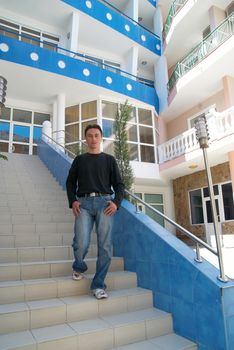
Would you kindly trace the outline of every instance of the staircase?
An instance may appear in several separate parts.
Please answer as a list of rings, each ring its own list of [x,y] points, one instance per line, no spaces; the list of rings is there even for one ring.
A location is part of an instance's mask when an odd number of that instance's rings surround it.
[[[42,162],[35,156],[8,154],[8,161],[0,161],[0,350],[16,349],[21,350],[105,350],[109,349],[136,350],[194,350],[198,347],[193,343],[173,333],[172,315],[153,307],[151,291],[137,287],[136,273],[123,271],[123,259],[114,257],[106,281],[109,293],[109,299],[99,301],[90,295],[89,288],[95,269],[96,244],[94,234],[87,259],[88,267],[86,278],[80,281],[73,281],[71,277],[71,267],[73,256],[71,246],[74,218],[68,206],[66,194],[56,182]]]

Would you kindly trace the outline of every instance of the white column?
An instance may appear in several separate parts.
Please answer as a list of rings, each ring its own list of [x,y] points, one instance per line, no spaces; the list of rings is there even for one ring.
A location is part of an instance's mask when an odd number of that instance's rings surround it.
[[[57,96],[57,132],[58,130],[57,137],[57,142],[62,146],[66,145],[65,144],[65,94],[62,93]]]
[[[138,48],[139,47],[135,46],[130,49],[125,57],[124,61],[123,70],[124,70],[129,73],[134,75],[137,76],[138,66]]]
[[[167,91],[168,74],[167,63],[165,55],[162,55],[157,62],[154,67],[155,81],[155,87],[157,94],[159,98],[159,112],[162,113],[168,106],[168,89]]]
[[[211,31],[215,30],[217,27],[226,17],[225,11],[215,6],[213,6],[209,9],[208,14],[209,12],[209,17],[210,27]]]
[[[80,16],[78,12],[72,12],[70,19],[70,21],[68,27],[67,40],[68,38],[68,50],[75,52],[79,51],[78,50],[78,38],[79,32]],[[72,57],[75,55],[71,54]]]
[[[127,3],[123,12],[128,16],[134,20],[138,22],[138,0],[129,0]]]
[[[158,6],[156,9],[153,19],[154,29],[154,33],[160,37],[160,38],[162,42],[162,38],[163,22],[162,14],[161,12],[161,8]]]
[[[42,131],[43,135],[42,138],[43,139],[48,142],[51,142],[52,135],[52,131],[51,122],[49,121],[44,121],[42,125]],[[49,138],[48,140],[46,136],[50,137]]]
[[[52,137],[56,142],[57,137],[57,133],[56,135],[57,129],[57,101],[54,101],[53,104],[53,109],[52,124]]]

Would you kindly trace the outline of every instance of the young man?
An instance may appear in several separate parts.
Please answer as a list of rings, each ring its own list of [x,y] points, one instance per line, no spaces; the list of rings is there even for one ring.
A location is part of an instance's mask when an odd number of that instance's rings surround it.
[[[70,208],[72,208],[75,218],[74,237],[72,245],[75,259],[73,265],[73,280],[79,280],[83,278],[83,273],[87,270],[87,266],[84,260],[89,248],[91,234],[94,223],[96,224],[98,251],[96,267],[96,273],[90,287],[97,299],[107,298],[106,287],[104,281],[111,262],[111,236],[113,217],[121,203],[124,193],[124,186],[122,182],[118,167],[114,157],[100,151],[100,146],[102,139],[102,130],[99,125],[93,124],[86,127],[85,132],[85,136],[88,149],[87,153],[77,156],[72,163],[66,183],[67,189],[67,194]],[[113,194],[112,187],[115,193],[114,199],[110,196]]]

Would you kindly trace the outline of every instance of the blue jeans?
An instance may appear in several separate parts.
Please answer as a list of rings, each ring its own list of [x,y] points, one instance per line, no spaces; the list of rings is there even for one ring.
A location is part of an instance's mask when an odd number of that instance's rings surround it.
[[[81,213],[77,216],[75,220],[73,244],[72,244],[75,260],[72,267],[74,271],[84,273],[88,268],[84,260],[89,248],[91,235],[94,223],[96,224],[97,239],[98,255],[96,265],[96,273],[90,287],[91,290],[99,288],[105,289],[106,287],[104,281],[111,262],[112,250],[112,239],[111,235],[113,219],[113,216],[108,216],[103,213],[108,204],[107,202],[111,200],[111,196],[107,195],[108,196],[96,197],[83,197],[79,198]]]

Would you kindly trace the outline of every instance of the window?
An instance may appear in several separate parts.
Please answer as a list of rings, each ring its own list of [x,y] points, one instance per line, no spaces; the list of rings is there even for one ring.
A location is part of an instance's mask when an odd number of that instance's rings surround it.
[[[2,108],[0,116],[0,119],[6,120],[10,120],[10,108],[9,108],[3,107],[5,108]]]
[[[139,107],[138,112],[139,124],[142,124],[152,126],[152,115],[150,110],[140,109]]]
[[[142,199],[148,204],[159,211],[159,212],[164,213],[164,201],[163,196],[162,194],[136,193],[135,194],[135,195]],[[146,215],[147,215],[162,226],[164,227],[165,223],[164,222],[164,218],[163,218],[158,214],[154,212],[149,208],[148,208],[141,204],[139,204],[139,206],[140,210],[144,211]]]
[[[113,138],[111,139],[115,138],[114,131],[114,122],[109,120],[105,120],[104,118],[103,123],[103,137],[108,138]]]
[[[59,42],[59,38],[53,35],[41,32],[40,30],[26,27],[19,24],[13,23],[3,19],[0,19],[0,34],[25,42],[29,43],[36,46],[40,46],[53,51],[57,51],[57,47]]]
[[[234,211],[233,194],[232,183],[230,182],[231,183],[224,184],[220,187],[222,187],[222,191],[224,210],[224,214],[225,220],[234,220]]]
[[[31,123],[32,121],[32,112],[30,111],[15,109],[13,111],[13,121],[16,121],[24,123]]]
[[[19,28],[20,26],[16,24],[10,22],[3,19],[0,19],[0,34],[11,38],[18,39],[19,37]]]
[[[81,111],[81,119],[83,120],[91,118],[96,118],[97,114],[97,101],[91,101],[93,102],[89,102],[82,104]],[[93,121],[92,124],[94,123]]]
[[[152,112],[151,110],[142,109],[140,108],[132,107],[129,120],[127,124],[127,137],[128,147],[130,155],[130,160],[133,161],[147,162],[154,163],[155,161],[154,132]],[[117,110],[121,105],[121,104],[114,103],[105,101],[102,101],[103,132],[104,140],[105,138],[115,140],[114,126],[114,122]]]
[[[41,138],[42,132],[42,128],[40,127],[33,127],[33,143],[38,143],[39,139]]]
[[[197,190],[192,191],[189,193],[190,197],[190,204],[191,214],[192,224],[200,224],[204,223],[203,209],[202,204],[202,194],[201,189],[197,189]]]
[[[51,115],[42,113],[34,112],[34,124],[41,125],[42,125],[44,121],[50,121],[50,116]]]
[[[29,143],[30,128],[28,126],[14,125],[13,136],[13,141]]]
[[[74,105],[76,106],[73,106],[66,108],[65,113],[65,123],[67,124],[75,122],[78,122],[79,120],[79,105]]]
[[[9,140],[9,139],[10,123],[4,122],[0,122],[0,140]]]
[[[110,102],[104,101],[102,101],[102,117],[104,118],[115,119],[118,107],[118,105],[119,104]]]
[[[65,133],[66,131],[65,138],[65,142],[68,143],[74,142],[79,140],[79,124],[72,124],[74,125],[69,125],[65,126]]]

